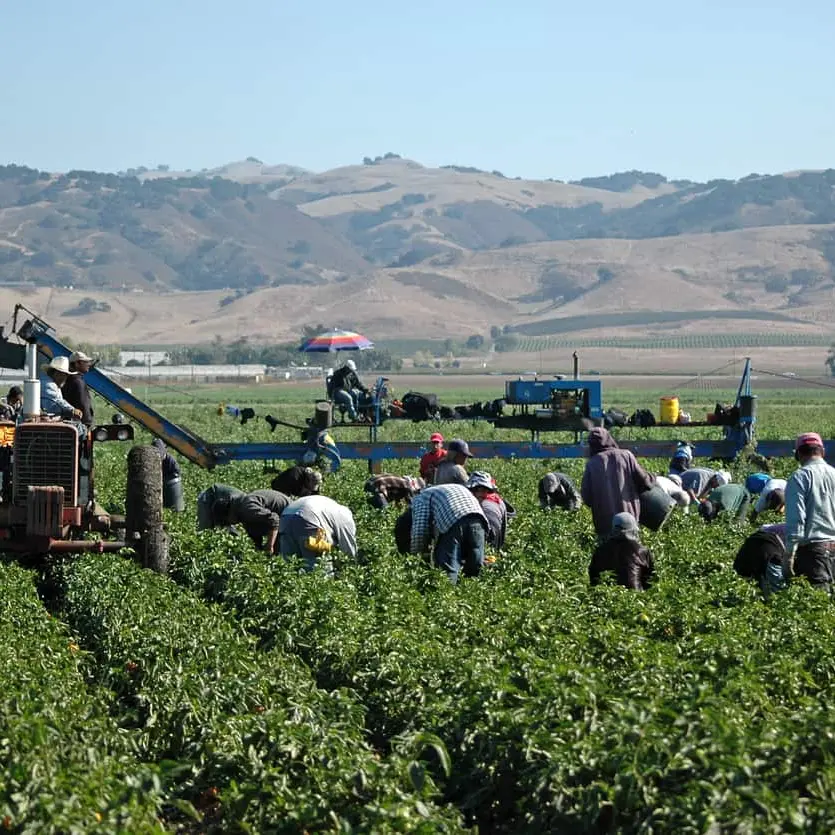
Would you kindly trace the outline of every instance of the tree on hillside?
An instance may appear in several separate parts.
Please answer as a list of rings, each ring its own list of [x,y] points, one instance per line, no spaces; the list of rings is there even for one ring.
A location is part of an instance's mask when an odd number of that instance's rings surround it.
[[[479,334],[474,334],[467,338],[466,347],[471,350],[478,350],[483,346],[484,342],[484,337]]]
[[[829,354],[825,362],[825,364],[829,369],[831,375],[835,377],[835,344],[830,349]]]

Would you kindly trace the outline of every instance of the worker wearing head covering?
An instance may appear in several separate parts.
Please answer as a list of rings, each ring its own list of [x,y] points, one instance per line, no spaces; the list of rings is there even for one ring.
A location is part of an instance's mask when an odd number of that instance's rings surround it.
[[[92,368],[93,358],[82,351],[74,351],[69,358],[69,367],[71,372],[76,372],[68,377],[62,389],[63,396],[69,403],[80,410],[82,414],[81,421],[86,427],[92,427],[94,423],[94,412],[88,387],[84,377],[87,372]]]
[[[688,442],[682,442],[678,444],[669,466],[669,472],[679,474],[687,470],[692,466],[693,458],[693,448]]]
[[[80,420],[82,416],[81,410],[69,403],[63,396],[62,389],[69,377],[74,376],[77,372],[71,370],[67,356],[56,356],[41,367],[41,399],[40,406],[42,414],[61,417],[66,420]]]
[[[488,472],[478,471],[470,475],[467,485],[480,504],[487,521],[487,543],[497,551],[503,549],[509,521],[515,514],[514,508],[506,502],[500,494],[495,480]]]
[[[334,403],[346,410],[351,421],[355,421],[359,419],[358,407],[360,394],[368,394],[368,389],[361,381],[356,372],[356,365],[353,360],[348,360],[333,373],[330,382],[331,395]]]
[[[592,557],[589,568],[590,585],[600,584],[601,573],[609,571],[614,572],[618,584],[634,590],[644,590],[649,586],[654,570],[654,563],[651,551],[640,543],[638,521],[631,513],[623,512],[614,515],[609,533],[606,539],[598,545]]]
[[[549,472],[540,479],[538,486],[538,497],[541,509],[549,509],[557,507],[569,511],[575,511],[579,509],[582,503],[580,496],[572,480],[566,475],[560,472]]]
[[[601,539],[608,537],[611,531],[612,519],[617,513],[628,512],[636,519],[640,518],[640,494],[653,486],[653,478],[640,465],[632,452],[620,448],[607,430],[601,427],[591,429],[588,436],[589,458],[585,468],[581,484],[582,501],[590,507],[596,531]]]
[[[443,446],[444,442],[443,434],[436,432],[431,434],[429,439],[430,449],[421,457],[419,466],[420,476],[429,484],[433,483],[434,473],[435,469],[438,465],[446,456],[446,451]]]
[[[795,444],[795,457],[799,465],[788,481],[785,493],[786,523],[786,551],[793,573],[807,578],[812,585],[830,590],[835,579],[835,471],[824,459],[824,444],[819,434],[810,432],[799,435]]]
[[[445,458],[437,464],[434,473],[433,484],[437,485],[446,484],[459,484],[466,485],[469,477],[465,465],[473,456],[466,441],[459,439],[454,439],[449,442],[446,453]]]

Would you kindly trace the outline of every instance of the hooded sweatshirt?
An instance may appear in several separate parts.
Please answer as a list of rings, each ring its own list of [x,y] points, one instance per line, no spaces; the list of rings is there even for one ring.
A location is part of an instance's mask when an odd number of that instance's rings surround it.
[[[595,528],[599,536],[609,536],[614,515],[621,512],[630,512],[636,519],[640,519],[640,494],[653,487],[653,479],[639,464],[631,451],[620,449],[607,430],[597,426],[589,432],[590,458],[585,467],[581,485],[581,498],[591,509]]]

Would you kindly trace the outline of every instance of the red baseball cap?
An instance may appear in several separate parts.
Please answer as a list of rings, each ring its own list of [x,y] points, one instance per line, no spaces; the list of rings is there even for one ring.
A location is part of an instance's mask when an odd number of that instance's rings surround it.
[[[444,439],[441,433],[433,433],[430,437],[430,442],[439,442],[443,443]]]
[[[795,451],[804,446],[817,446],[823,449],[824,445],[820,435],[818,433],[810,432],[808,433],[803,433],[797,437],[795,445]]]

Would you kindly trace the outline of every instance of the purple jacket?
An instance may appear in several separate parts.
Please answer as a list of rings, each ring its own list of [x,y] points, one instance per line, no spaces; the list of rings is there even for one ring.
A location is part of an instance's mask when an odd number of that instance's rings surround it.
[[[620,449],[607,430],[598,427],[591,430],[589,436],[590,458],[586,465],[581,484],[581,498],[591,509],[596,532],[602,536],[608,536],[611,530],[612,518],[616,513],[627,512],[640,519],[640,494],[653,486],[653,479],[639,464],[631,451]]]

